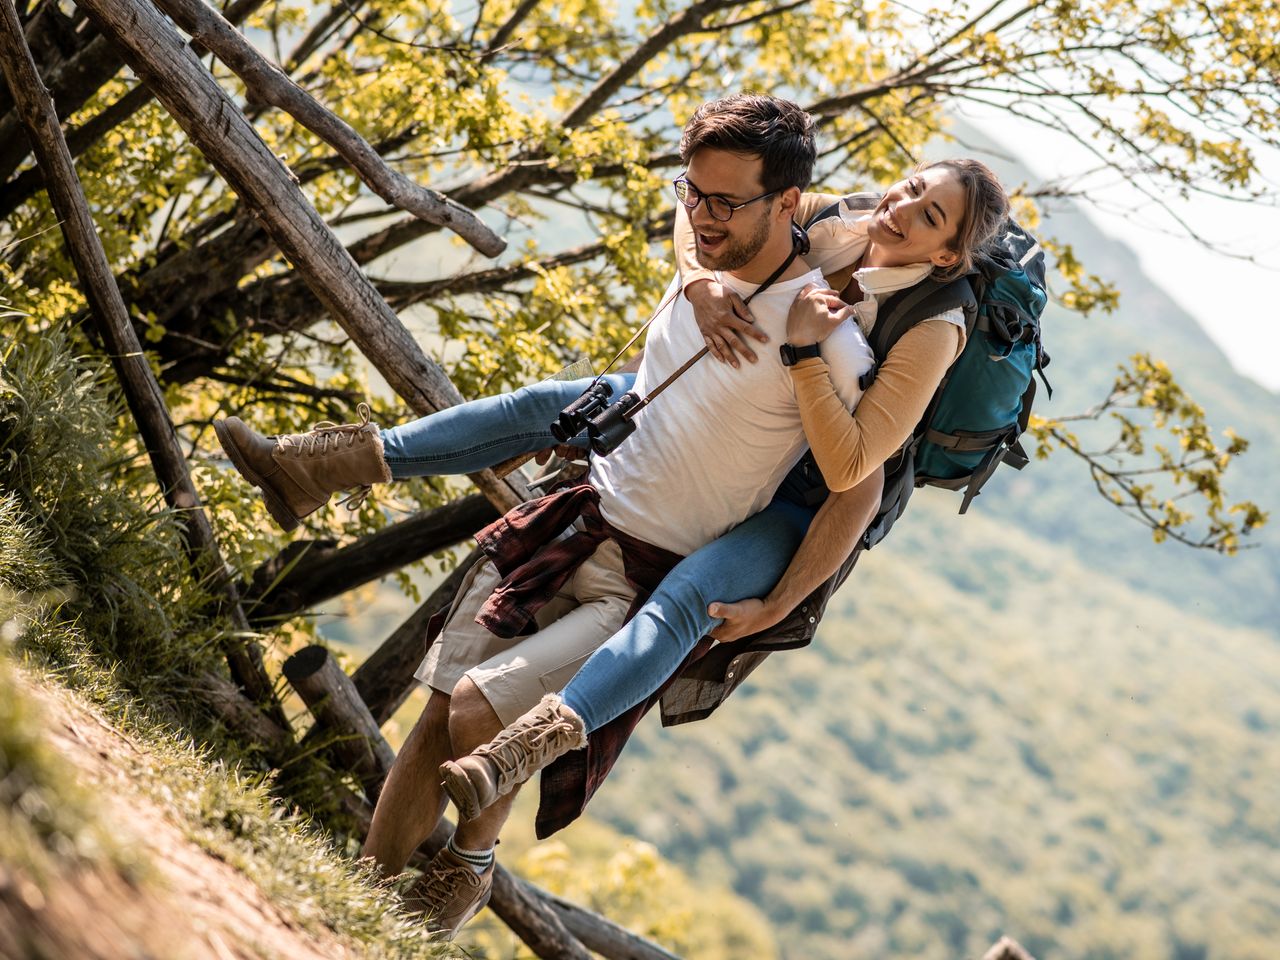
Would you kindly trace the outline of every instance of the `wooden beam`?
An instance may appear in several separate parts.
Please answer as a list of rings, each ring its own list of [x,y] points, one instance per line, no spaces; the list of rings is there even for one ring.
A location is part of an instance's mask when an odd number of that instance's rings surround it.
[[[261,221],[264,228],[331,315],[398,394],[421,416],[461,402],[462,397],[442,369],[429,359],[300,190],[298,184],[213,77],[196,58],[173,26],[145,0],[82,0],[79,4],[121,51],[127,63],[149,87],[198,148]],[[501,481],[486,471],[471,478],[500,511],[504,512],[529,497],[522,481],[513,476]]]
[[[83,290],[170,509],[178,511],[185,529],[184,547],[199,576],[209,577],[239,639],[228,639],[224,645],[233,676],[254,702],[260,704],[280,727],[288,728],[256,644],[244,639],[252,633],[193,482],[160,389],[136,335],[107,260],[50,97],[40,77],[26,42],[13,0],[0,0],[0,65],[37,160],[43,170],[49,194]]]
[[[339,760],[342,766],[356,775],[370,800],[375,802],[386,776],[395,760],[395,752],[386,740],[348,675],[343,671],[326,647],[311,644],[284,662],[283,673],[314,715],[318,737],[332,736],[329,749]]]
[[[467,540],[498,516],[493,506],[480,495],[471,495],[399,522],[339,548],[330,540],[297,547],[298,541],[291,542],[279,557],[266,562],[253,575],[252,583],[245,591],[245,601],[252,623],[265,625],[287,618],[359,586],[392,573],[406,565]]]

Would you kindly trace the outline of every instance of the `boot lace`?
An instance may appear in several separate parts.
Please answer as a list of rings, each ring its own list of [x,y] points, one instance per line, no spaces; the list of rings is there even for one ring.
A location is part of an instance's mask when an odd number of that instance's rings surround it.
[[[450,865],[443,867],[436,867],[424,876],[421,898],[430,908],[441,909],[455,896],[460,878],[468,886],[478,886],[479,880],[478,876],[468,865]]]
[[[534,732],[526,729],[500,743],[492,744],[486,758],[490,760],[498,770],[501,779],[530,776],[560,754],[563,743],[572,742],[576,732],[575,724],[556,713],[555,719],[540,730]]]
[[[355,444],[361,431],[371,422],[371,409],[367,403],[361,401],[357,407],[359,422],[348,424],[337,424],[331,421],[322,421],[314,424],[307,434],[279,438],[282,445],[294,447],[302,457],[320,456],[343,447],[349,448]],[[338,502],[353,513],[359,510],[367,501],[372,491],[372,484],[359,485]]]
[[[314,424],[309,432],[292,439],[304,457],[322,455],[331,449],[335,450],[342,446],[350,447],[355,443],[360,431],[371,422],[371,411],[368,403],[362,402],[356,407],[361,422],[349,424],[339,424],[329,421],[322,421]]]

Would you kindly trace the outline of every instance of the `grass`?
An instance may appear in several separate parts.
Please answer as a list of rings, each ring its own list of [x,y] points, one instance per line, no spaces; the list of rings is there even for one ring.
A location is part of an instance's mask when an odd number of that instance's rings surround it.
[[[264,772],[239,765],[237,746],[183,694],[185,678],[203,669],[221,669],[218,622],[208,615],[208,596],[187,570],[173,514],[156,508],[158,494],[120,420],[121,409],[110,401],[102,367],[72,355],[65,335],[15,329],[0,352],[0,872],[11,871],[38,887],[81,868],[106,870],[144,887],[150,872],[145,855],[117,844],[90,796],[46,742],[45,725],[12,661],[20,655],[33,682],[66,686],[96,709],[138,749],[115,757],[139,792],[169,812],[189,841],[237,869],[307,930],[347,941],[361,957],[413,959],[457,955],[451,946],[427,940],[419,922],[400,912],[399,897],[311,820],[271,795],[274,784]]]

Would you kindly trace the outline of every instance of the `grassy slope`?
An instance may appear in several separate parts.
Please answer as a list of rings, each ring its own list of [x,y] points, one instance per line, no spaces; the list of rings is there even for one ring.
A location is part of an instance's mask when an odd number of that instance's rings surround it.
[[[976,516],[954,521],[947,501],[917,504],[911,528],[922,541],[876,551],[836,602],[813,650],[773,658],[740,698],[710,722],[660,734],[650,725],[593,806],[593,814],[649,841],[699,875],[729,881],[774,919],[787,957],[828,958],[881,955],[937,958],[976,955],[1001,932],[1016,936],[1040,958],[1270,957],[1280,932],[1279,817],[1271,772],[1280,764],[1280,650],[1273,635],[1220,625],[1101,576],[1063,550]]]
[[[18,957],[71,956],[111,959],[136,956],[211,957],[278,958],[363,957],[427,958],[460,955],[445,945],[428,941],[418,923],[398,913],[398,897],[373,883],[313,828],[282,810],[260,786],[196,753],[183,739],[149,723],[138,705],[127,702],[104,675],[89,685],[83,669],[76,675],[81,694],[65,688],[52,676],[13,671],[0,650],[0,893],[0,955]]]

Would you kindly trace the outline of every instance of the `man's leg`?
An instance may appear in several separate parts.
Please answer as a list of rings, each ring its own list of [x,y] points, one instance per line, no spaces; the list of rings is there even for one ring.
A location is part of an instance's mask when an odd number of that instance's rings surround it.
[[[548,692],[560,689],[599,644],[621,625],[635,592],[624,576],[618,545],[608,541],[580,566],[558,595],[538,614],[538,630],[469,670],[454,684],[449,719],[451,747],[461,753],[481,744],[540,701]],[[410,896],[434,917],[433,926],[450,935],[486,904],[492,881],[492,851],[510,810],[512,797],[506,797],[478,819],[462,820],[449,846],[434,858]],[[481,571],[468,595],[489,593],[488,573]],[[450,621],[473,617],[475,612],[464,603],[456,607]],[[460,621],[456,633],[471,629]]]
[[[464,677],[455,690],[449,726],[451,737],[455,750],[453,756],[440,759],[440,764],[468,753],[481,744],[489,741],[503,729],[504,725],[484,695],[470,677]],[[455,839],[457,845],[470,850],[487,850],[495,846],[502,828],[508,818],[518,789],[514,790],[484,810],[479,817],[470,820],[459,818]],[[438,788],[440,778],[438,764],[434,773]]]
[[[432,690],[428,703],[399,752],[379,797],[370,830],[362,851],[362,857],[373,857],[383,875],[394,876],[403,870],[413,852],[434,830],[444,810],[446,801],[440,787],[439,766],[453,756],[449,732],[450,697]]]

